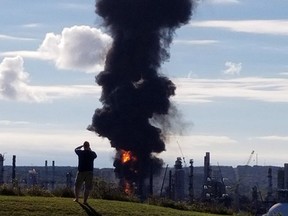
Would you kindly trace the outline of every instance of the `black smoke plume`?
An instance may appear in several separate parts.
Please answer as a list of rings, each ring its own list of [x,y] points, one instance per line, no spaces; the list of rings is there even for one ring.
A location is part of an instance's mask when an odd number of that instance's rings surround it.
[[[102,108],[96,109],[92,122],[92,127],[99,136],[106,137],[110,140],[111,146],[116,149],[116,154],[114,163],[115,171],[119,178],[125,178],[129,183],[138,182],[148,177],[151,167],[153,167],[153,172],[157,172],[162,165],[162,160],[156,157],[154,153],[159,153],[165,150],[164,135],[159,128],[150,124],[151,118],[156,115],[167,115],[170,107],[170,103],[169,98],[175,94],[176,87],[172,81],[159,73],[160,65],[164,61],[169,59],[169,46],[172,40],[175,29],[187,23],[191,16],[194,4],[192,0],[96,0],[96,13],[103,18],[105,26],[110,33],[113,39],[113,44],[106,57],[105,68],[96,78],[96,83],[102,87],[102,94],[100,100],[103,104]],[[121,160],[121,153],[123,150],[132,152],[134,159],[124,163]]]

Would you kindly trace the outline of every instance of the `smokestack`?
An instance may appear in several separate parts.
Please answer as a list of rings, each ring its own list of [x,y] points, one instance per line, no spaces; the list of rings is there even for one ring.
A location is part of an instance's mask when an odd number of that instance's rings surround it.
[[[271,167],[269,167],[268,172],[268,177],[267,175],[268,179],[268,193],[267,191],[268,195],[268,196],[272,196],[273,189],[272,188],[272,171]]]
[[[277,193],[278,198],[278,202],[288,202],[288,190],[287,186],[288,172],[288,164],[285,163],[284,165],[284,169],[280,169],[278,170],[277,183],[278,190]]]
[[[272,169],[273,168],[269,167],[268,172],[268,183],[267,194],[265,198],[265,200],[269,206],[270,207],[272,206],[275,200],[274,201],[273,192],[272,177]]]
[[[202,199],[204,199],[205,200],[209,194],[210,194],[208,185],[210,184],[211,175],[210,160],[210,152],[206,152],[206,155],[204,157],[204,177],[203,182],[202,195]]]
[[[12,182],[14,185],[16,178],[16,155],[13,155],[12,162]]]
[[[190,168],[189,183],[189,193],[190,201],[193,202],[194,200],[194,172],[193,159],[190,159]]]
[[[283,189],[285,188],[284,185],[284,169],[280,168],[277,173],[277,187],[279,191],[279,189]]]
[[[160,65],[169,58],[169,46],[172,40],[175,29],[187,23],[190,18],[194,4],[192,0],[96,0],[96,13],[103,18],[106,27],[113,39],[113,44],[106,57],[104,70],[96,78],[96,83],[102,87],[102,94],[100,100],[104,106],[95,110],[91,128],[100,136],[108,138],[112,147],[116,149],[116,153],[114,163],[116,176],[123,179],[130,184],[137,183],[142,183],[144,179],[149,177],[149,169],[152,164],[154,174],[159,172],[163,164],[162,160],[156,157],[154,153],[160,153],[165,150],[165,135],[161,129],[168,121],[167,115],[171,108],[170,97],[174,95],[176,87],[172,81],[159,73]],[[133,160],[123,160],[123,154],[130,153]]]
[[[169,199],[172,199],[172,183],[173,185],[172,180],[172,170],[169,170],[169,180],[168,191],[168,195]]]
[[[46,159],[45,162],[45,180],[44,181],[45,189],[48,189],[48,163]]]
[[[52,190],[54,190],[55,182],[55,161],[52,161]]]
[[[211,175],[210,160],[210,152],[206,152],[206,155],[204,157],[204,184],[210,177],[211,179]]]
[[[1,186],[4,182],[4,155],[0,154],[0,184]]]
[[[284,189],[288,189],[288,163],[285,163],[284,166]]]

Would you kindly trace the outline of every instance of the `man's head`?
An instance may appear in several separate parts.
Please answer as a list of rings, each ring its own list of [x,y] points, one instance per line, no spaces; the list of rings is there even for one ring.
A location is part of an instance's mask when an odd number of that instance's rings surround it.
[[[85,141],[83,145],[84,149],[86,150],[90,150],[90,145],[88,141]]]

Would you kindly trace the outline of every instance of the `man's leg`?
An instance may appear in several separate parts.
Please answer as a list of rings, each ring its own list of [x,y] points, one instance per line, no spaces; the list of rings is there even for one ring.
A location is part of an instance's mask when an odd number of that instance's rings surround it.
[[[86,177],[85,180],[85,186],[83,198],[83,203],[86,204],[87,204],[87,202],[91,189],[92,191],[93,183],[93,172],[88,172]]]
[[[85,189],[84,192],[83,199],[83,203],[86,204],[87,204],[87,202],[90,192],[90,190]]]
[[[78,172],[76,177],[74,189],[74,193],[75,197],[74,201],[77,202],[78,202],[79,198],[79,196],[82,184],[83,184],[83,176]]]
[[[77,202],[78,202],[79,198],[79,189],[75,186],[74,192],[75,196],[75,197],[74,201]]]

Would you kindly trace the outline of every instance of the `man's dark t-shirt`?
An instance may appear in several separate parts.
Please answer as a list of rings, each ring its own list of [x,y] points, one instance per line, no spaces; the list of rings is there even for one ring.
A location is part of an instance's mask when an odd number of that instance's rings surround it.
[[[90,150],[77,150],[76,148],[75,152],[78,156],[79,160],[78,161],[78,171],[80,172],[89,171],[93,171],[93,164],[94,160],[97,156],[95,152]]]

